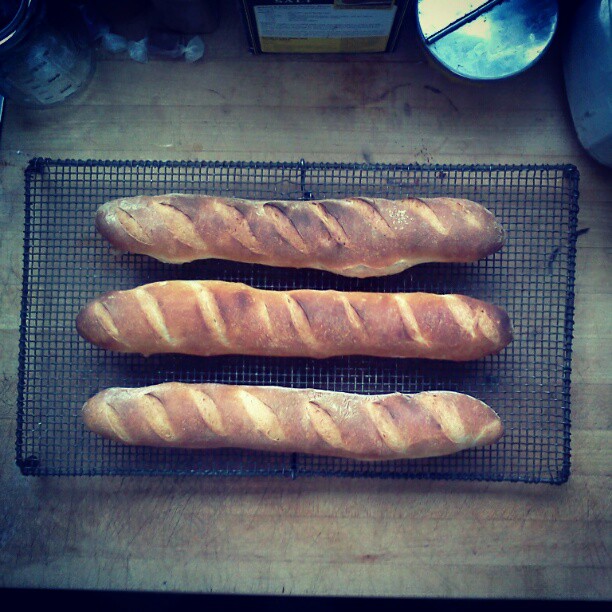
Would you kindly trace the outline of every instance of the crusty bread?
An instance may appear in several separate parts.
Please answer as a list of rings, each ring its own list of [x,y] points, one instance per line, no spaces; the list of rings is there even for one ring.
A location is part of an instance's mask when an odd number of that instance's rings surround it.
[[[118,250],[147,255],[165,262],[180,263],[212,258],[282,267],[314,268],[354,277],[380,276],[398,273],[414,265],[427,262],[472,262],[491,255],[504,245],[504,231],[491,212],[475,202],[457,198],[406,198],[397,200],[357,197],[311,201],[250,200],[199,195],[170,194],[115,199],[98,208],[95,221],[97,229]]]
[[[244,284],[219,281],[166,281],[146,285],[129,290],[110,292],[85,305],[77,317],[77,330],[83,338],[105,349],[147,355],[161,353],[178,353],[204,356],[230,354],[324,358],[345,355],[439,359],[458,361],[474,360],[501,351],[512,339],[512,327],[507,313],[499,307],[466,296],[419,293],[396,294],[307,290],[277,291],[255,289]]]
[[[494,444],[503,434],[503,426],[497,414],[484,403],[467,395],[448,391],[424,392],[412,395],[392,394],[371,396],[309,389],[211,384],[192,384],[172,382],[142,388],[113,388],[102,391],[86,402],[83,409],[83,418],[87,428],[101,435],[129,445],[138,445],[206,449],[228,447],[284,452],[294,452],[369,460],[388,460],[446,455],[469,448]]]

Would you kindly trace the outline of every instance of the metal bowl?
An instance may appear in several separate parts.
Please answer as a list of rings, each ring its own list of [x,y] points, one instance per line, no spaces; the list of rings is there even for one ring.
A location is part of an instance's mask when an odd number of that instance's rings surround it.
[[[556,0],[459,0],[450,2],[446,0],[417,0],[416,6],[418,30],[425,48],[435,61],[452,74],[468,80],[485,81],[504,79],[518,74],[530,68],[544,53],[553,39],[558,24],[558,4]]]

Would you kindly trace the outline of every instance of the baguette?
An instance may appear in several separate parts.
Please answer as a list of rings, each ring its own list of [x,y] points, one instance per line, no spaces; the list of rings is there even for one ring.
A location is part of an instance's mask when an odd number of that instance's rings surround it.
[[[512,330],[508,314],[499,307],[466,296],[419,293],[375,293],[305,290],[275,291],[256,289],[243,284],[220,281],[185,281],[177,280],[153,283],[128,290],[110,292],[86,304],[77,316],[76,325],[79,334],[89,342],[108,350],[145,355],[171,353],[205,356],[235,354],[268,356],[325,358],[344,355],[366,355],[383,357],[439,359],[458,361],[475,360],[501,351],[512,339]]]
[[[167,263],[182,263],[211,258],[283,267],[320,269],[346,276],[362,278],[395,274],[415,265],[428,262],[473,262],[497,252],[504,245],[504,231],[491,212],[475,202],[456,198],[406,198],[398,200],[357,197],[311,201],[268,201],[178,194],[115,199],[101,206],[94,221],[100,234],[118,250],[147,255]]]
[[[214,384],[195,384],[171,382],[143,388],[111,388],[98,393],[85,403],[82,414],[86,427],[95,433],[128,445],[206,449],[229,447],[281,452],[293,452],[368,460],[389,460],[447,455],[469,448],[493,444],[503,435],[503,426],[497,414],[484,403],[467,395],[448,391],[424,392],[412,395],[392,394],[371,396],[320,390]]]

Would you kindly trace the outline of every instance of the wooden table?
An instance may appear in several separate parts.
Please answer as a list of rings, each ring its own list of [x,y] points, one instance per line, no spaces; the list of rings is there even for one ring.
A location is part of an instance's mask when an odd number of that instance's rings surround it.
[[[395,53],[385,56],[279,57],[250,55],[235,15],[207,39],[208,53],[199,64],[155,60],[143,65],[120,57],[101,57],[92,83],[82,97],[49,111],[26,111],[8,102],[0,147],[0,429],[4,442],[0,450],[0,586],[145,591],[439,597],[609,599],[612,595],[610,576],[610,338],[609,279],[612,175],[584,154],[574,133],[564,92],[558,49],[518,79],[482,87],[454,82],[429,65],[409,34]],[[572,400],[572,475],[563,486],[500,483],[319,479],[65,478],[25,478],[14,465],[14,451],[23,219],[23,169],[34,155],[56,158],[278,160],[462,163],[573,163],[581,172],[579,229],[589,229],[578,241]]]

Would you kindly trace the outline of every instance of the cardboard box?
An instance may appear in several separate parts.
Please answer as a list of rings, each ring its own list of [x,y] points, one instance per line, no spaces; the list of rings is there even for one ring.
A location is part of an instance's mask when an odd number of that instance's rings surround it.
[[[385,53],[394,49],[398,34],[412,0],[241,0],[243,15],[252,52],[256,54],[267,53]]]

